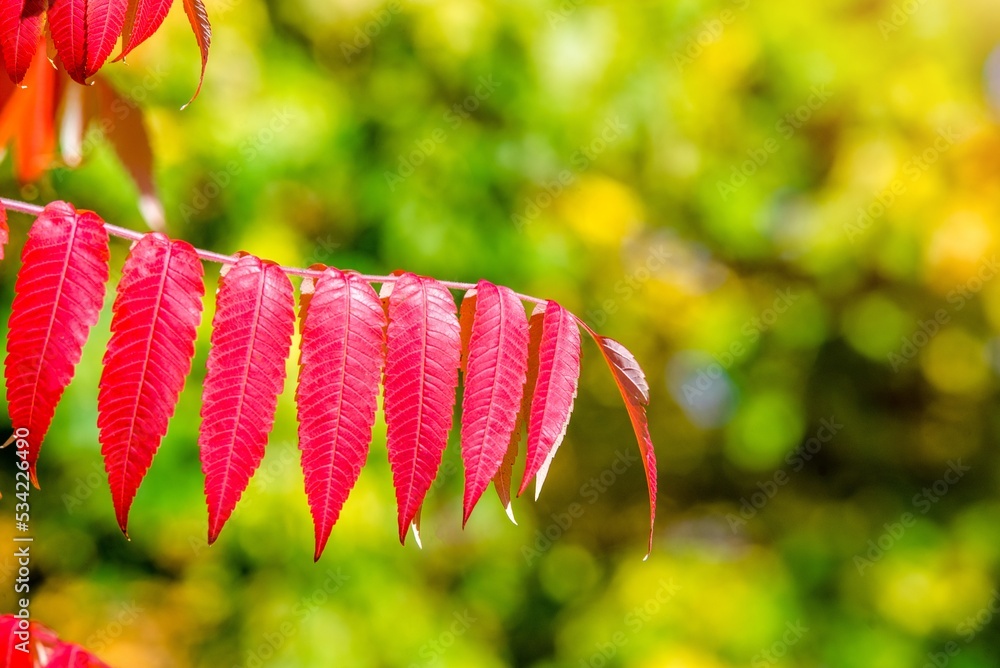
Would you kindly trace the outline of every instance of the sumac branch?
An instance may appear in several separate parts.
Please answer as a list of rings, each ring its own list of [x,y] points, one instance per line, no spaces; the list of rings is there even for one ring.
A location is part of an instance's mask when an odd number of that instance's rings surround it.
[[[345,501],[367,459],[380,384],[383,388],[388,454],[397,499],[400,542],[411,527],[419,540],[420,509],[440,465],[450,430],[460,371],[464,378],[460,447],[465,468],[464,524],[491,481],[509,514],[512,470],[522,424],[527,430],[526,467],[517,490],[520,495],[536,479],[536,498],[566,430],[576,394],[580,369],[580,325],[593,337],[610,368],[624,400],[641,452],[649,489],[651,549],[657,484],[655,457],[646,415],[650,389],[634,356],[617,341],[600,336],[557,303],[523,295],[484,280],[476,284],[450,283],[405,272],[376,277],[319,266],[306,269],[286,267],[243,253],[233,257],[200,250],[157,233],[142,234],[104,223],[96,214],[56,201],[43,208],[0,198],[3,207],[37,216],[24,247],[9,326],[5,377],[10,417],[15,429],[28,429],[30,471],[35,484],[38,455],[59,399],[72,378],[88,334],[103,307],[109,274],[109,235],[133,240],[114,302],[110,338],[98,395],[99,436],[118,522],[125,533],[130,506],[162,440],[191,366],[204,293],[202,261],[223,262],[203,391],[199,445],[208,507],[210,543],[218,536],[261,461],[283,383],[296,320],[292,275],[302,276],[298,314],[300,341],[296,396],[305,488],[315,525],[315,559],[319,558]],[[7,236],[6,213],[0,217],[0,259]],[[460,316],[451,290],[465,290]],[[528,319],[524,302],[536,304]]]

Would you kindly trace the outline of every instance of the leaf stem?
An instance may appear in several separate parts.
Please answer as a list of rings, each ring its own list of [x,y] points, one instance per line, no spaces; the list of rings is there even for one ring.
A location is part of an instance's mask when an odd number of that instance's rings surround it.
[[[39,216],[45,209],[41,206],[17,200],[0,197],[0,206],[10,211],[14,211],[33,216]],[[109,235],[129,240],[135,242],[150,233],[138,232],[104,222],[104,227]],[[194,250],[201,260],[225,264],[235,264],[239,258],[197,248]],[[305,277],[318,278],[322,272],[306,268],[281,266],[282,270],[287,274]],[[374,275],[358,274],[362,279],[370,283],[394,283],[399,277],[394,275]],[[438,281],[445,287],[454,290],[468,290],[476,287],[475,284],[450,281]],[[521,300],[536,304],[544,305],[547,301],[533,296],[515,293]],[[577,316],[578,321],[586,327],[585,323]]]

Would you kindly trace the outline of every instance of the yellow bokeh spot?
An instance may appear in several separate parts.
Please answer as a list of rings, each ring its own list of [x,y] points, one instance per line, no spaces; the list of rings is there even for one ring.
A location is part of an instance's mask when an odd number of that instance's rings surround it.
[[[705,49],[704,66],[704,74],[728,88],[737,82],[755,62],[759,51],[758,37],[744,26],[737,22],[725,28],[719,40]]]
[[[926,265],[929,283],[933,289],[942,294],[949,292],[977,275],[995,251],[996,236],[992,227],[979,212],[966,210],[954,213],[932,234],[926,256]]]
[[[886,570],[886,579],[880,583],[877,604],[883,615],[897,624],[913,633],[926,634],[936,629],[953,630],[971,614],[975,614],[990,597],[989,578],[982,569],[971,564],[938,557],[918,562],[896,563],[894,568]]]
[[[632,190],[626,186],[610,178],[595,176],[581,178],[576,188],[569,191],[559,201],[559,213],[568,225],[586,241],[596,245],[615,246],[640,226],[645,215],[642,204]]]
[[[980,392],[988,382],[989,372],[984,344],[962,329],[953,328],[944,330],[931,339],[921,360],[923,372],[928,381],[941,391],[958,394],[974,394]]]
[[[936,589],[929,573],[915,568],[905,570],[901,567],[893,571],[892,575],[884,585],[882,593],[878,600],[878,604],[884,616],[914,633],[927,633],[933,628],[935,609],[942,602],[932,597]]]
[[[643,663],[637,664],[641,668],[725,668],[728,664],[722,663],[715,657],[696,648],[682,646],[671,649],[665,649],[646,659]]]

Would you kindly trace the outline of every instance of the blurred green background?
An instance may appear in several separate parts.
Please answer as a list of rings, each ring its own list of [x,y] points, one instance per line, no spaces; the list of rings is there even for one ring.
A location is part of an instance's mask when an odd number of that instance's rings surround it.
[[[197,50],[178,6],[156,37],[104,74],[146,110],[170,235],[219,252],[246,250],[290,265],[326,264],[381,273],[400,268],[453,281],[489,280],[562,303],[633,350],[649,375],[661,487],[655,551],[645,564],[646,487],[627,416],[604,364],[588,342],[574,418],[539,501],[517,500],[513,527],[491,490],[461,531],[461,465],[456,432],[423,512],[424,549],[397,544],[393,493],[380,421],[368,463],[319,564],[312,563],[312,530],[297,458],[292,383],[286,385],[265,462],[217,543],[209,549],[196,440],[209,329],[203,323],[197,357],[171,429],[132,508],[130,543],[116,527],[96,435],[96,389],[110,318],[110,298],[41,452],[41,491],[33,492],[35,617],[119,667],[466,666],[718,668],[745,666],[976,668],[1000,665],[1000,462],[997,388],[1000,369],[1000,127],[1000,8],[994,0],[880,0],[656,2],[208,0],[215,33],[202,97],[181,113],[196,81]],[[38,186],[18,187],[5,160],[1,194],[41,203],[62,197],[122,225],[142,229],[135,188],[104,143],[95,142],[80,170],[53,169]],[[0,265],[0,314],[5,324],[28,217],[12,216],[12,256]],[[0,505],[12,519],[14,451],[6,450]],[[128,248],[113,240],[113,274]],[[2,587],[0,606],[13,608],[12,587]],[[10,541],[11,519],[0,522],[0,541]],[[14,558],[0,562],[9,582]]]

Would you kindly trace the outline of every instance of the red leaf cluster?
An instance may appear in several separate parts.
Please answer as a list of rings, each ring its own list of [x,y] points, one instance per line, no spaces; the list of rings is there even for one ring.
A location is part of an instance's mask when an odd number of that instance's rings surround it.
[[[384,294],[377,296],[367,277],[320,266],[305,274],[300,291],[298,383],[295,393],[305,489],[315,526],[315,559],[319,558],[368,457],[380,386],[384,391],[388,457],[397,499],[399,540],[413,527],[419,541],[420,509],[440,466],[451,428],[460,371],[463,375],[461,451],[465,469],[464,524],[492,480],[508,513],[520,431],[527,429],[525,464],[519,494],[536,478],[536,498],[567,428],[578,386],[581,341],[577,319],[554,301],[540,303],[528,319],[521,297],[508,288],[481,281],[465,295],[460,316],[449,288],[435,279],[404,273],[379,278]],[[98,397],[100,440],[118,523],[125,533],[130,506],[161,442],[191,368],[204,291],[200,253],[186,243],[149,232],[134,243],[119,280]],[[216,540],[262,461],[284,383],[296,322],[293,286],[282,266],[241,253],[221,271],[203,389],[199,445],[209,517],[209,543]],[[58,201],[47,206],[30,230],[16,284],[7,344],[7,395],[13,427],[28,430],[30,472],[35,483],[38,453],[63,389],[71,380],[89,330],[98,320],[108,276],[108,234],[99,217]],[[649,487],[651,532],[655,509],[656,467],[645,411],[650,391],[636,360],[622,345],[588,329],[600,346],[624,398],[639,443]]]
[[[153,155],[142,111],[133,100],[122,96],[101,78],[95,79],[92,86],[82,87],[74,85],[66,74],[51,67],[44,48],[39,48],[25,74],[20,88],[0,78],[0,147],[11,146],[13,154],[13,174],[22,184],[37,181],[60,157],[62,164],[76,168],[83,160],[90,144],[99,136],[111,146],[140,192],[140,210],[152,229],[162,228],[164,216],[153,179]],[[57,136],[60,145],[57,157]]]
[[[122,58],[153,34],[162,25],[173,0],[46,0],[0,0],[0,54],[10,80],[16,84],[21,84],[36,53],[46,49],[39,47],[46,23],[59,61],[71,77],[83,85],[102,67],[121,37],[122,51],[118,58]],[[211,38],[210,23],[202,0],[182,0],[201,53],[201,76],[198,91],[204,78]]]

